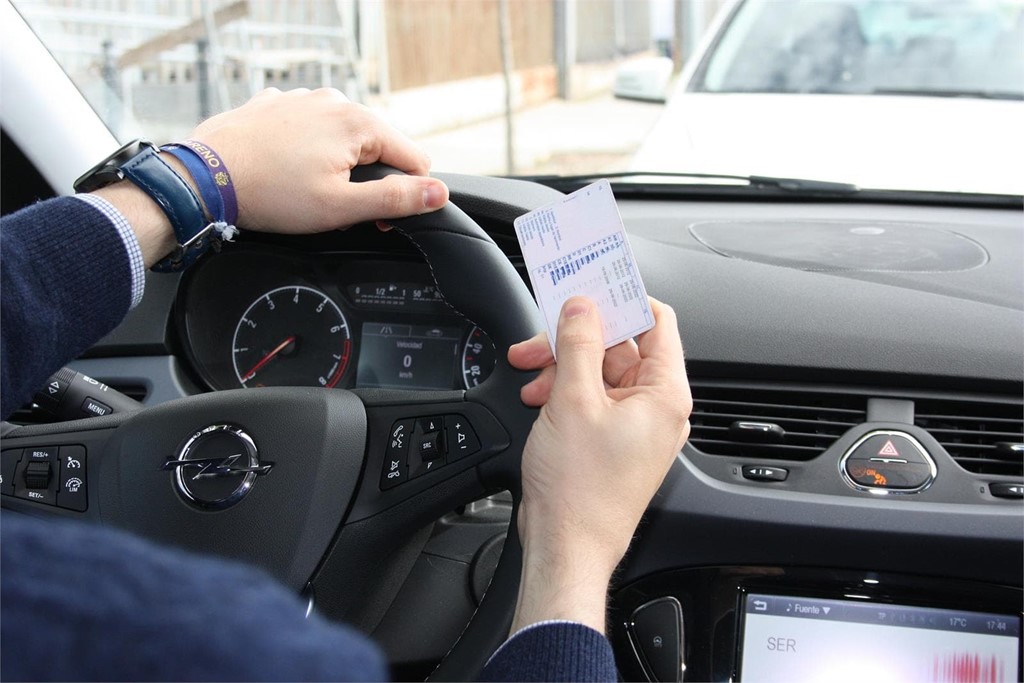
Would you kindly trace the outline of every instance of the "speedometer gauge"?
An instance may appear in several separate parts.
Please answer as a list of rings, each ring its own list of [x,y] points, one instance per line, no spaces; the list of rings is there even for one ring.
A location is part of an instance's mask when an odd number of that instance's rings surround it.
[[[474,325],[463,348],[462,361],[462,373],[464,383],[467,389],[474,387],[486,380],[494,369],[496,354],[493,343],[486,333]]]
[[[336,386],[346,371],[351,357],[352,345],[348,323],[339,307],[323,292],[303,285],[276,288],[260,296],[247,309],[236,326],[233,342],[233,364],[238,381],[244,387],[271,386]]]

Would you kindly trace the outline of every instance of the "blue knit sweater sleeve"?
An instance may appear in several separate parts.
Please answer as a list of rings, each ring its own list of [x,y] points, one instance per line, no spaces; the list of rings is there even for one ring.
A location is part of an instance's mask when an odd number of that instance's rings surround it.
[[[362,635],[349,628],[306,614],[304,603],[263,573],[247,566],[160,547],[127,534],[80,523],[45,522],[6,512],[0,518],[0,603],[4,608],[0,624],[0,679],[8,681],[33,680],[327,681],[386,680],[387,668],[380,651]],[[603,635],[583,625],[563,622],[534,625],[515,635],[491,658],[481,675],[483,681],[617,681],[617,673],[610,645]]]
[[[611,644],[603,634],[582,624],[562,621],[539,623],[522,629],[500,647],[487,663],[481,676],[482,681],[559,681],[576,682],[589,681],[613,683],[619,679]]]
[[[0,357],[2,361],[2,393],[0,397],[0,417],[5,418],[40,389],[48,376],[83,352],[115,327],[128,311],[131,299],[131,270],[124,244],[108,218],[96,208],[73,198],[64,197],[35,204],[0,220]]]
[[[261,572],[243,565],[160,547],[123,533],[79,523],[47,523],[6,512],[0,518],[0,603],[4,607],[0,624],[0,678],[5,681],[37,680],[60,681],[128,680],[223,681],[297,681],[386,680],[387,670],[381,654],[366,638],[351,629],[305,615],[305,606],[296,596]]]

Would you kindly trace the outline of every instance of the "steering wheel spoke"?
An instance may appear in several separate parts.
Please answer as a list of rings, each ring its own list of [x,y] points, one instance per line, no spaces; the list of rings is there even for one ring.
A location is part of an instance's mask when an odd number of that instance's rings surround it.
[[[130,414],[121,413],[102,417],[50,424],[16,427],[4,430],[0,478],[4,507],[36,516],[49,516],[83,520],[100,520],[97,496],[99,473],[102,466],[102,455],[116,428],[127,420]]]
[[[365,476],[346,521],[350,523],[365,519],[414,497],[506,451],[511,443],[509,434],[490,410],[477,402],[464,400],[461,392],[450,392],[459,400],[442,400],[450,394],[437,395],[418,392],[357,392],[366,407],[368,434]],[[487,489],[477,478],[473,485],[451,499],[451,508],[471,501],[487,493]]]

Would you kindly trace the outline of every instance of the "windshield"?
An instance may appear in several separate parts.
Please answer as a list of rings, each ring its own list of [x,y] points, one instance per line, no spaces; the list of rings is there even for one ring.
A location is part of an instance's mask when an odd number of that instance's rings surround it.
[[[741,6],[690,89],[698,91],[723,92],[901,94],[1022,98],[1024,94],[1024,17],[1020,3],[1007,0],[808,0],[750,0]]]
[[[145,137],[159,143],[181,139],[201,119],[239,104],[264,88],[334,87],[366,105],[418,142],[432,158],[434,171],[500,175],[594,175],[639,172],[776,176],[846,183],[868,188],[1021,194],[1024,190],[1023,156],[1024,0],[354,0],[13,0],[16,7],[118,139]],[[679,178],[665,182],[715,182],[709,178]]]

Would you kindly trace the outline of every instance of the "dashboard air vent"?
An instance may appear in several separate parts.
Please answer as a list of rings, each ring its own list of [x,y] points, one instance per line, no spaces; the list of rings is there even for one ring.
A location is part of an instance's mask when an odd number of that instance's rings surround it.
[[[809,460],[820,454],[849,429],[866,420],[867,397],[823,390],[693,381],[691,385],[694,402],[689,443],[704,453],[715,455],[769,459]]]
[[[971,473],[1024,476],[1024,403],[1019,400],[990,401],[957,399],[916,399],[915,404],[915,424],[930,433],[950,454],[959,465]]]

